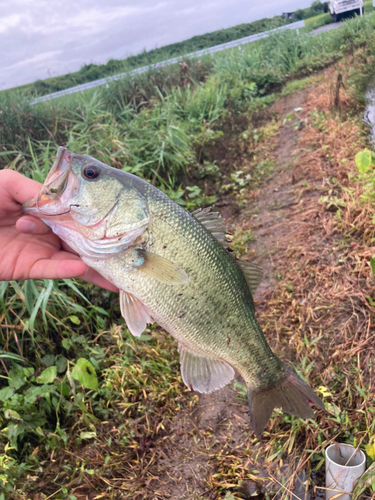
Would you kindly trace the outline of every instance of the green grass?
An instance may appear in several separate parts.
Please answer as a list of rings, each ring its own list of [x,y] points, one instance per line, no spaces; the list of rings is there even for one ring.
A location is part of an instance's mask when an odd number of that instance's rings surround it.
[[[310,31],[324,25],[329,24],[333,22],[333,19],[329,12],[327,13],[323,13],[305,20],[305,28]]]
[[[286,83],[281,92],[281,95],[286,96],[299,90],[302,90],[317,82],[321,79],[321,76],[318,76],[313,74],[313,75],[300,79],[291,80]]]

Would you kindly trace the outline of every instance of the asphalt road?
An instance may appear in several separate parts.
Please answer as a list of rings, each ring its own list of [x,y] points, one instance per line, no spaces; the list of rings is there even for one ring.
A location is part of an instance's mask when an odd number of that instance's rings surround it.
[[[336,22],[338,23],[333,23],[326,25],[320,27],[311,32],[312,35],[316,35],[322,32],[331,31],[329,30],[338,28],[344,24],[341,22]]]

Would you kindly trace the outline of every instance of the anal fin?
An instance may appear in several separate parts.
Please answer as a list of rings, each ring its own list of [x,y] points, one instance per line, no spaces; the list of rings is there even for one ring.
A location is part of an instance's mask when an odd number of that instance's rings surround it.
[[[121,313],[126,322],[128,328],[133,335],[139,337],[145,329],[148,323],[154,323],[146,307],[135,297],[133,295],[122,290],[120,290],[120,305]]]
[[[224,361],[217,359],[194,354],[186,348],[180,344],[179,347],[180,354],[181,374],[183,380],[186,386],[201,393],[209,393],[222,388],[230,382],[234,377],[235,373],[232,367]]]

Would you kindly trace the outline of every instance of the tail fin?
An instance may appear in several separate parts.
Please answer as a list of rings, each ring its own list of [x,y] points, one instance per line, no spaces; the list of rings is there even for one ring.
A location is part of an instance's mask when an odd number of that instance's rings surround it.
[[[255,434],[259,439],[271,415],[274,407],[282,407],[284,412],[302,418],[314,418],[314,413],[309,404],[313,404],[324,410],[324,404],[321,399],[317,396],[307,383],[302,380],[293,370],[284,364],[285,377],[277,385],[261,390],[251,390],[248,386],[248,398],[250,413],[250,420]]]

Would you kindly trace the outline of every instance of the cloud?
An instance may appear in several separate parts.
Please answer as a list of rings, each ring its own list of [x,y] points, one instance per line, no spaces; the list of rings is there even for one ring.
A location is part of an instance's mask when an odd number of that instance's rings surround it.
[[[9,15],[1,18],[0,27],[0,33],[4,33],[16,27],[20,24],[22,16],[18,14],[11,14]]]

